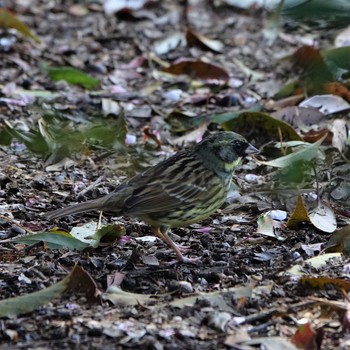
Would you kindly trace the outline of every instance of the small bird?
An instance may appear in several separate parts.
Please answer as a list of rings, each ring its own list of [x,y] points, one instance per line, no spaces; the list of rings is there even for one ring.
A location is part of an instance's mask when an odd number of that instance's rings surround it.
[[[153,232],[175,251],[178,261],[186,263],[192,263],[196,260],[184,257],[180,249],[167,234],[170,228],[187,226],[200,221],[208,217],[223,204],[230,189],[233,171],[245,155],[258,153],[257,149],[253,146],[242,136],[233,132],[220,131],[210,135],[191,148],[185,149],[166,159],[118,186],[112,193],[100,198],[53,211],[47,214],[48,219],[53,219],[64,216],[77,214],[93,210],[100,210],[113,213],[118,216],[131,216],[139,218],[151,226]]]

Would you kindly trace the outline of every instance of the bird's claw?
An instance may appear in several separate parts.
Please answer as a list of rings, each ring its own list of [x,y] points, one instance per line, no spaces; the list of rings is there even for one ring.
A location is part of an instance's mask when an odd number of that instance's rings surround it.
[[[181,245],[176,245],[180,252],[183,253],[188,253],[191,249],[189,246]]]
[[[182,256],[180,258],[179,255],[177,260],[173,260],[169,262],[166,263],[166,265],[171,266],[177,264],[190,264],[195,265],[201,262],[201,258],[199,257],[194,258],[190,258]]]

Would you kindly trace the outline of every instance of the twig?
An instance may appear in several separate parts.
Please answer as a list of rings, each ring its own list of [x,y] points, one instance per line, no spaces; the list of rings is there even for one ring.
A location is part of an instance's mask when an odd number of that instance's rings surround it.
[[[2,215],[0,215],[0,220],[3,220],[29,233],[33,234],[34,232],[28,228],[27,228],[16,222],[14,220]],[[4,242],[3,240],[2,242]]]
[[[268,310],[261,311],[251,315],[245,317],[243,323],[249,323],[263,319],[269,318],[274,315],[277,314],[286,314],[288,310],[304,307],[307,305],[316,303],[319,300],[314,300],[310,298],[308,300],[289,305],[290,306],[279,308],[275,307]]]
[[[83,196],[92,189],[96,187],[96,185],[100,183],[105,179],[105,175],[103,175],[98,178],[92,183],[80,192],[79,191],[78,196]]]

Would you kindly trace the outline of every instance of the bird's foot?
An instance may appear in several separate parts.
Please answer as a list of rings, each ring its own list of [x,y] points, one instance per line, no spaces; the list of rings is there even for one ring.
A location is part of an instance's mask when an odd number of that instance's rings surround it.
[[[187,253],[192,249],[188,246],[184,245],[180,245],[176,244],[176,246],[179,250],[181,253]]]
[[[182,260],[177,260],[181,263],[190,264],[197,264],[201,262],[201,258],[200,257],[192,258],[184,257],[183,255]]]
[[[201,262],[201,258],[200,257],[192,258],[185,257],[182,255],[181,254],[181,259],[178,255],[177,260],[173,260],[169,262],[166,263],[166,265],[171,266],[177,264],[190,264],[195,265],[200,263]]]
[[[190,258],[184,257],[182,253],[185,252],[189,252],[187,251],[191,248],[184,246],[178,245],[174,243],[167,233],[168,228],[162,232],[159,227],[153,229],[153,232],[166,243],[167,243],[169,247],[171,247],[176,254],[177,260],[177,262],[188,264],[195,264],[199,262],[201,258]],[[176,262],[173,262],[169,264],[173,264]]]

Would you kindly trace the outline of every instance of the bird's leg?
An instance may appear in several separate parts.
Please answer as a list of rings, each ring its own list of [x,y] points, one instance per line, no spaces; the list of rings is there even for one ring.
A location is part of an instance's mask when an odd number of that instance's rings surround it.
[[[199,258],[188,258],[183,256],[179,248],[172,240],[169,236],[168,233],[169,228],[164,226],[160,227],[153,227],[152,229],[156,236],[157,236],[165,242],[168,246],[172,248],[176,254],[177,260],[184,263],[194,263],[198,262]]]

